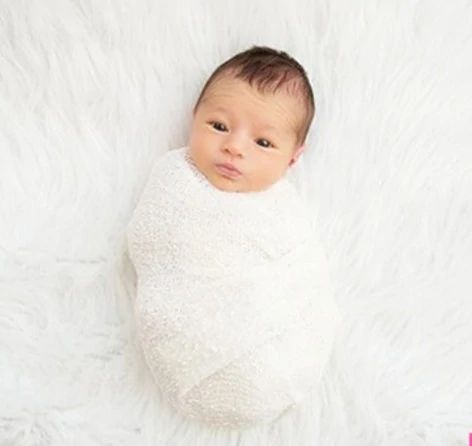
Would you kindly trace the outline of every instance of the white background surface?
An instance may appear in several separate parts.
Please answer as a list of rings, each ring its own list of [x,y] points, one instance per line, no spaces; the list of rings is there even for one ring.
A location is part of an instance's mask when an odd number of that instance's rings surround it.
[[[0,445],[373,445],[377,446],[464,445],[472,428],[472,281],[472,6],[470,1],[292,1],[251,2],[53,1],[0,1]],[[215,432],[181,418],[161,400],[136,342],[132,310],[135,277],[124,247],[124,230],[156,155],[186,144],[193,104],[204,82],[220,62],[255,43],[285,50],[305,67],[312,82],[317,108],[307,148],[292,173],[312,206],[326,249],[345,323],[319,394],[298,411],[270,427],[242,432]]]

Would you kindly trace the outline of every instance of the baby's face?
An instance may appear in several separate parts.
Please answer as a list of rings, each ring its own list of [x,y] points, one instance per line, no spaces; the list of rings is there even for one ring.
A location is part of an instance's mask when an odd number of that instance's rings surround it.
[[[282,177],[290,165],[296,160],[303,150],[304,146],[297,147],[295,130],[302,108],[297,100],[283,93],[272,95],[262,95],[242,80],[227,77],[217,81],[208,90],[193,117],[189,146],[191,157],[197,167],[215,187],[221,190],[233,192],[259,191],[265,189]],[[232,174],[217,166],[222,163],[229,163],[239,170],[241,174]]]

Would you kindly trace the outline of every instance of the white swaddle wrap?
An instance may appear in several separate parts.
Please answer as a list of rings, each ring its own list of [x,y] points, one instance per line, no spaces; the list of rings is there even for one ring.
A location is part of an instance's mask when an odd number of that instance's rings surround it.
[[[186,146],[166,153],[155,163],[127,230],[129,254],[137,273],[137,294],[134,308],[138,334],[146,360],[162,393],[180,413],[212,425],[235,428],[273,420],[305,397],[311,388],[320,382],[341,318],[335,302],[325,257],[309,215],[294,185],[285,176],[264,191],[244,193],[223,191],[212,185],[193,163]]]

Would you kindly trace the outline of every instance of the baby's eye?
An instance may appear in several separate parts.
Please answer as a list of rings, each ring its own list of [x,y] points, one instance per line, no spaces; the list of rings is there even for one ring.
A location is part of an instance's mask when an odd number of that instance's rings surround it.
[[[218,131],[225,131],[226,127],[221,123],[217,121],[210,121],[209,124]],[[274,147],[272,143],[266,139],[265,139],[262,138],[257,141],[265,141],[265,144],[258,144],[265,148]]]
[[[221,126],[224,127],[224,124],[214,121],[211,121],[210,124],[212,127],[219,131],[224,131],[222,130],[217,128],[216,127]],[[216,126],[215,128],[215,124]]]
[[[271,142],[265,139],[260,139],[257,141],[264,141],[268,144],[267,145],[263,145],[261,146],[267,148],[271,147],[275,147],[271,144]]]

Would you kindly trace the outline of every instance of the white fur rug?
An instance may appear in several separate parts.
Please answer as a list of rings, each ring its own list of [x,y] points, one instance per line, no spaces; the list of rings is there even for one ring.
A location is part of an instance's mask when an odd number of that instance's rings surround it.
[[[187,3],[142,1],[1,1],[0,10],[0,446],[101,445],[268,445],[457,446],[467,444],[472,425],[472,10],[470,1],[318,1],[222,2],[207,0]],[[345,324],[319,392],[297,411],[268,427],[236,432],[212,431],[180,417],[161,400],[136,341],[132,309],[136,280],[124,245],[124,231],[156,155],[186,144],[193,102],[211,71],[226,58],[256,43],[286,50],[306,67],[313,84],[317,108],[307,150],[291,173],[312,208],[322,234]]]

